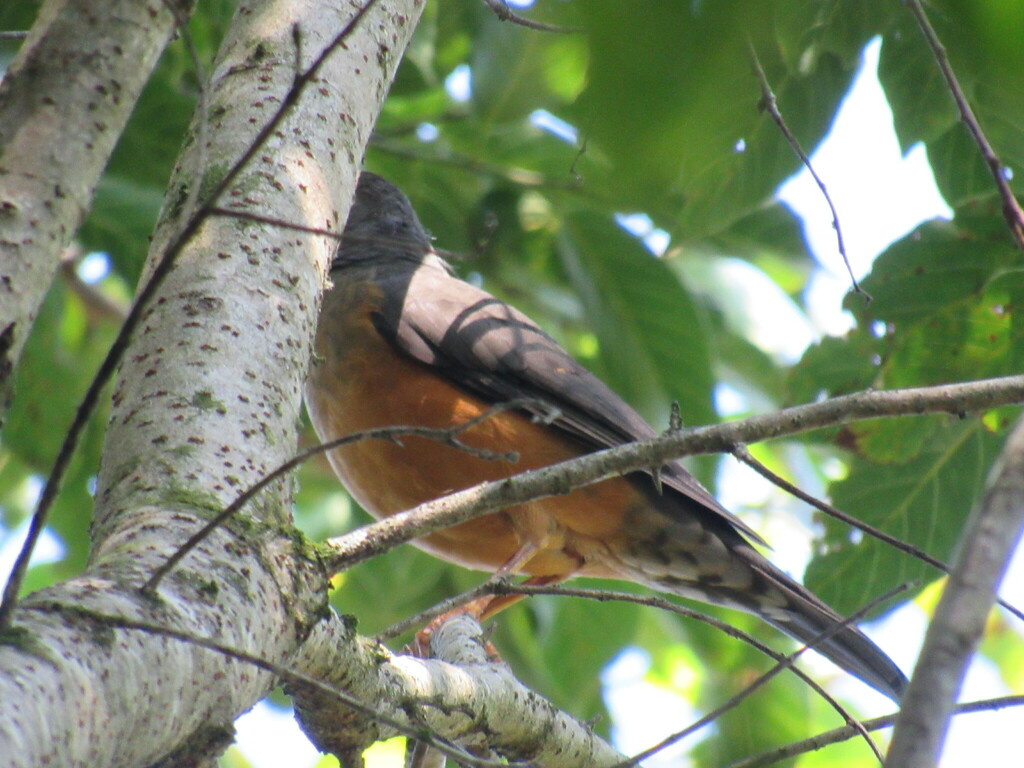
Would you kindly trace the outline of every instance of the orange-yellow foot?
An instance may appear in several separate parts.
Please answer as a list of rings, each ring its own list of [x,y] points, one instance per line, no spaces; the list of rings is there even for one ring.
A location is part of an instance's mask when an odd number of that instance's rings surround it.
[[[432,634],[451,618],[458,615],[468,615],[479,622],[495,612],[489,610],[489,606],[495,601],[503,598],[484,596],[468,602],[431,620],[427,625],[418,632],[409,646],[409,652],[419,658],[430,658],[430,641]],[[496,662],[502,661],[499,653],[492,643],[488,639],[484,646],[490,660]]]

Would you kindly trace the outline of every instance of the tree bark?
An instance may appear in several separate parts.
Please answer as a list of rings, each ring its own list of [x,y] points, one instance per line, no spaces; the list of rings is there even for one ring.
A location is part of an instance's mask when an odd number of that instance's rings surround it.
[[[59,267],[62,253],[86,217],[100,176],[155,65],[176,27],[175,17],[163,0],[49,0],[40,10],[36,22],[0,84],[0,392],[4,391],[41,303]],[[176,3],[180,18],[187,18],[194,4],[190,0]]]
[[[126,352],[116,390],[98,483],[89,569],[81,577],[30,596],[20,604],[0,652],[0,751],[10,765],[129,766],[202,761],[229,742],[232,720],[269,691],[276,676],[174,636],[118,627],[117,617],[211,639],[274,662],[291,659],[324,609],[326,581],[316,559],[289,531],[290,488],[286,480],[265,491],[235,520],[216,531],[163,582],[155,599],[142,596],[137,589],[160,563],[211,515],[294,450],[301,392],[316,316],[316,301],[333,248],[331,239],[224,218],[209,218],[182,252]],[[374,7],[341,48],[327,56],[315,87],[306,89],[264,149],[228,190],[225,204],[300,223],[341,230],[364,146],[421,7],[417,0],[392,0]],[[208,95],[210,123],[189,140],[178,165],[151,248],[150,271],[189,213],[192,185],[219,179],[285,98],[296,70],[296,41],[301,41],[301,68],[308,65],[358,8],[332,3],[249,2],[241,5],[214,68]],[[18,211],[45,210],[54,190],[44,184]],[[19,287],[28,285],[29,276],[18,274]],[[84,209],[89,195],[74,197]]]
[[[985,495],[980,499],[966,527],[941,598],[928,628],[922,650],[896,722],[886,764],[890,768],[929,768],[938,764],[958,695],[969,665],[981,640],[1002,579],[1024,531],[1024,421],[1019,420],[1004,446],[1000,460],[993,469]]]

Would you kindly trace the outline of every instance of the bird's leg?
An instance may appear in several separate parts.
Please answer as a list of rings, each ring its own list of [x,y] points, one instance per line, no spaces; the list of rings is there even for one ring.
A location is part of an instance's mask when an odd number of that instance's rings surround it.
[[[523,595],[488,596],[486,595],[467,602],[462,605],[435,618],[419,631],[411,644],[412,653],[422,658],[429,657],[429,643],[432,633],[454,615],[466,614],[481,622],[523,599]],[[535,542],[527,541],[515,552],[513,556],[495,571],[495,577],[518,573],[536,553],[540,547]],[[565,580],[565,576],[545,576],[528,578],[527,584],[538,585],[555,583]],[[496,661],[500,661],[500,655],[488,640],[486,646],[489,657]]]

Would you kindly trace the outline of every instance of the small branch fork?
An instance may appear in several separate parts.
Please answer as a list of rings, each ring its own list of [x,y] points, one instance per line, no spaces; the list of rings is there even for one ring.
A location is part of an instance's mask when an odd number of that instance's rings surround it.
[[[758,677],[738,693],[719,706],[701,717],[691,725],[632,757],[629,761],[613,768],[628,768],[674,744],[712,722],[723,714],[736,706],[786,668],[792,669],[795,660],[807,650],[828,639],[844,628],[860,619],[870,610],[912,587],[912,584],[904,584],[873,600],[860,610],[816,636],[811,642],[801,647],[793,653],[781,659],[774,667]],[[861,724],[855,720],[851,723],[848,719],[848,725],[852,726],[864,737],[880,764],[884,761],[880,752]]]
[[[775,661],[775,666],[709,715],[632,758],[630,764],[646,758],[677,742],[737,705],[780,672],[789,669],[826,701],[847,723],[848,727],[861,734],[881,763],[882,758],[876,746],[855,718],[819,684],[793,663],[806,650],[827,639],[832,633],[853,622],[876,605],[909,588],[907,584],[880,598],[827,633],[821,634],[811,643],[788,655],[777,652],[751,635],[715,618],[683,606],[659,596],[642,595],[614,590],[567,587],[563,585],[534,585],[513,583],[506,579],[482,583],[481,588],[488,585],[494,595],[547,595],[582,598],[605,602],[612,601],[632,603],[676,614],[682,617],[699,621],[749,645]]]
[[[465,751],[455,744],[426,730],[388,716],[375,704],[366,703],[338,686],[330,684],[285,665],[281,665],[241,649],[231,647],[210,638],[125,616],[108,615],[72,606],[34,605],[31,610],[46,612],[58,609],[66,615],[75,615],[95,626],[118,630],[135,631],[168,638],[200,647],[261,669],[290,684],[300,684],[341,703],[363,717],[371,719],[408,737],[427,742],[434,748],[463,764],[485,768],[499,768],[517,764],[479,758]]]

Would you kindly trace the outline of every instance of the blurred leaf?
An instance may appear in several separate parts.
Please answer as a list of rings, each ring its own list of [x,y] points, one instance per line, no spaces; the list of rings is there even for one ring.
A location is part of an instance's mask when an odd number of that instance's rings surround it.
[[[728,229],[714,235],[709,242],[715,253],[740,256],[755,262],[774,277],[778,271],[784,274],[787,294],[802,289],[812,264],[808,258],[808,250],[800,223],[795,214],[786,205],[776,202],[756,209],[746,216],[738,220]]]
[[[352,615],[361,620],[358,630],[363,634],[374,634],[468,588],[482,579],[480,575],[462,571],[467,583],[461,587],[455,579],[457,569],[409,545],[404,545],[345,572],[338,587],[332,594],[332,604],[339,613]]]
[[[893,109],[894,127],[903,152],[919,141],[932,142],[959,121],[956,106],[920,31],[910,14],[906,13],[901,18],[895,29],[884,37],[879,63],[878,76]]]
[[[991,172],[981,156],[976,143],[964,126],[957,121],[928,144],[928,157],[940,193],[950,206],[957,207],[979,198],[991,197],[996,191]]]
[[[27,469],[44,479],[50,469],[83,395],[114,337],[115,330],[111,324],[88,319],[84,304],[59,281],[50,290],[39,312],[15,374],[14,397],[3,432],[4,448],[18,458]],[[45,567],[49,576],[39,571],[33,579],[33,586],[42,586],[46,577],[69,577],[84,565],[88,550],[88,533],[93,503],[90,486],[98,466],[107,411],[106,399],[101,398],[101,405],[84,432],[50,516],[49,524],[67,548],[66,558],[60,563]]]
[[[553,109],[574,98],[582,87],[586,70],[587,52],[584,42],[575,35],[522,34],[521,28],[498,20],[496,16],[481,6],[481,11],[486,17],[479,30],[470,60],[474,97],[473,102],[484,130],[489,125],[523,118],[538,109]]]
[[[1024,160],[1024,107],[1018,96],[1024,89],[1024,52],[1019,44],[1019,30],[1024,28],[1024,5],[1012,0],[996,0],[990,3],[972,3],[961,0],[937,0],[926,5],[928,17],[944,47],[949,63],[987,138],[1002,161],[1012,167],[1020,167]],[[904,148],[924,140],[933,159],[936,181],[950,204],[956,205],[983,192],[984,166],[980,163],[978,147],[959,124],[959,115],[944,79],[914,19],[907,12],[885,40],[878,73],[892,105],[897,133]],[[1022,182],[1018,174],[1012,183],[1019,189]]]
[[[740,759],[801,737],[807,730],[810,694],[807,685],[790,673],[783,673],[774,677],[768,684],[714,721],[715,738],[703,741],[692,751],[698,765],[708,766],[728,765]],[[707,712],[726,703],[772,667],[773,661],[745,642],[724,636],[720,630],[698,622],[686,621],[685,625],[690,645],[697,650],[703,662],[700,698],[698,703],[702,712]],[[759,638],[772,637],[771,644],[778,649],[780,636],[753,616],[723,609],[699,606],[699,610],[717,617],[738,628]]]
[[[498,641],[499,648],[518,676],[529,684],[537,686],[559,706],[585,719],[605,712],[599,671],[633,640],[644,609],[634,604],[614,602],[603,603],[573,598],[545,597],[530,598],[527,602],[500,615]],[[616,588],[612,582],[603,581],[592,585],[602,588]],[[609,724],[606,719],[598,726],[601,732],[608,734]]]
[[[1010,691],[1024,691],[1024,645],[1021,641],[1020,622],[1010,617],[1009,613],[1001,608],[989,623],[980,650],[983,655],[994,663],[1004,683]]]
[[[236,746],[231,746],[225,753],[218,758],[217,765],[221,768],[251,768],[252,764],[246,758],[242,752]]]
[[[591,60],[586,87],[569,116],[588,139],[588,149],[581,159],[581,171],[588,182],[594,173],[623,210],[645,209],[661,223],[672,222],[674,232],[685,241],[719,231],[758,207],[800,163],[774,124],[757,109],[762,93],[749,63],[749,46],[757,50],[790,129],[807,146],[813,146],[826,130],[834,109],[848,85],[854,64],[819,48],[805,48],[798,62],[778,58],[808,28],[820,29],[821,18],[813,4],[751,2],[683,4],[668,1],[646,3],[642,15],[622,4],[596,0],[583,6],[581,14],[590,44]]]

